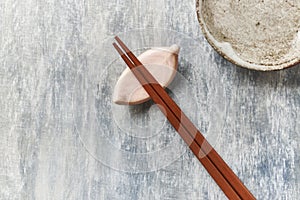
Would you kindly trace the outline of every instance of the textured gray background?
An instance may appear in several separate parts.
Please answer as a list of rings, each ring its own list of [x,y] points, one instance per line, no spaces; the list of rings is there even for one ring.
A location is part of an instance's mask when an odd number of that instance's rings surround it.
[[[205,123],[197,120],[197,125],[209,139],[209,133],[214,131],[214,124],[222,123],[222,127],[217,126],[217,130],[222,132],[221,136],[210,142],[228,163],[258,199],[297,199],[300,194],[300,157],[298,153],[300,149],[300,66],[284,70],[266,73],[246,70],[229,63],[212,50],[203,37],[197,22],[194,1],[166,0],[121,1],[117,0],[82,0],[24,1],[2,0],[0,4],[0,157],[0,199],[161,199],[222,199],[226,198],[196,159],[190,152],[186,152],[175,161],[164,167],[151,172],[139,173],[123,172],[104,165],[87,151],[80,138],[77,129],[81,123],[75,119],[81,113],[85,113],[84,105],[77,113],[72,102],[82,91],[74,86],[75,78],[80,76],[80,68],[90,62],[89,51],[107,38],[121,32],[139,28],[156,27],[169,29],[184,33],[194,38],[203,46],[209,59],[204,62],[205,70],[192,66],[184,76],[193,86],[192,90],[195,94],[196,104],[207,112],[207,116],[200,117]],[[216,100],[213,94],[220,86],[224,99]],[[221,121],[216,120],[214,108],[222,112]],[[206,72],[205,80],[196,82],[202,71]],[[99,147],[101,153],[109,155],[109,149]],[[174,130],[168,129],[164,135],[174,135]],[[143,160],[133,160],[137,163],[143,163]],[[201,85],[203,81],[208,85]],[[80,130],[85,130],[83,125]]]

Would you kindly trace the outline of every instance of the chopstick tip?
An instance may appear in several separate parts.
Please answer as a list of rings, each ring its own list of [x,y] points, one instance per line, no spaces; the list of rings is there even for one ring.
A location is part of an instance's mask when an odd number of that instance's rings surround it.
[[[118,45],[114,42],[112,43],[114,47],[121,56],[124,54]]]

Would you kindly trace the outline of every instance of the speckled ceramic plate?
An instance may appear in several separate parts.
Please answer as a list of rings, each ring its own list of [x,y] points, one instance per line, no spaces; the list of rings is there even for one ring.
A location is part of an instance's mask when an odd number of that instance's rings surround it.
[[[265,71],[270,70],[279,70],[299,63],[300,59],[300,1],[290,0],[257,0],[253,1],[243,0],[197,0],[196,7],[198,17],[202,30],[210,44],[223,56],[227,59],[236,64],[246,68]]]

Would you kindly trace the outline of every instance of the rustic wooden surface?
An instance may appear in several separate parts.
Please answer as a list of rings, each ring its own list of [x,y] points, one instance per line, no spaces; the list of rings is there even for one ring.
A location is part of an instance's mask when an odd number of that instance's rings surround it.
[[[187,81],[194,95],[190,104],[185,109],[212,144],[258,199],[298,199],[300,194],[300,66],[284,70],[264,73],[240,68],[223,59],[210,47],[203,37],[198,25],[194,1],[170,1],[88,0],[24,1],[2,0],[0,4],[0,137],[0,199],[125,199],[227,199],[196,159],[181,143],[173,129],[167,123],[155,119],[164,119],[150,103],[136,108],[105,107],[109,102],[111,87],[109,83],[113,83],[119,72],[113,68],[99,67],[99,71],[91,71],[90,64],[95,62],[104,63],[115,58],[116,54],[106,54],[101,57],[101,52],[114,52],[100,45],[115,35],[134,30],[154,27],[172,30],[194,38],[202,47],[202,55],[194,55],[202,61],[198,63],[182,63],[180,69],[183,79]],[[153,135],[145,148],[142,141],[145,135],[132,137],[122,134],[132,131],[122,116],[124,110],[129,112],[130,121],[137,124],[134,134],[139,134],[139,128],[148,125],[147,133],[153,133],[152,128],[163,126],[158,135]],[[100,140],[101,133],[115,136],[111,141],[114,147],[122,149],[126,152],[128,157],[124,158],[111,152],[105,141]],[[173,138],[180,151],[171,147],[171,152],[150,157],[146,152],[167,148]],[[119,118],[115,121],[108,121],[101,112],[106,110]],[[87,89],[92,89],[96,97],[91,104]],[[148,122],[145,112],[149,107],[153,115]],[[85,85],[98,82],[95,88],[90,88]],[[178,156],[170,162],[167,158],[173,155]],[[99,138],[95,127],[101,128]],[[135,155],[136,151],[142,155],[141,159]],[[118,131],[115,127],[120,127],[126,130]],[[136,164],[130,168],[126,168],[132,163]],[[162,160],[167,165],[161,166]],[[147,163],[153,164],[150,169]]]

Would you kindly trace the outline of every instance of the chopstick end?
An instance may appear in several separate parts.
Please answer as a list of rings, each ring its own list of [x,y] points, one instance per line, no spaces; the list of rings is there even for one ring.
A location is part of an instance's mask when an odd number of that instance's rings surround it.
[[[113,41],[113,45],[115,49],[116,49],[120,56],[123,56],[124,54],[118,45],[114,42]]]

